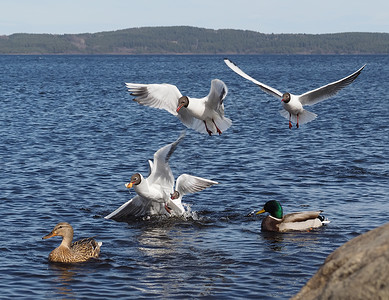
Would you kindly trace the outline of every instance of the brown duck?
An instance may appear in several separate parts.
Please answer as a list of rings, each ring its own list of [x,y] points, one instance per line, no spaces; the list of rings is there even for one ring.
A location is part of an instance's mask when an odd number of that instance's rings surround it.
[[[62,222],[57,224],[51,232],[41,239],[46,239],[50,238],[54,236],[62,236],[62,241],[59,247],[55,248],[49,255],[48,259],[52,262],[67,263],[75,263],[82,262],[86,261],[91,258],[97,258],[99,255],[102,242],[97,242],[92,238],[86,238],[72,243],[73,237],[74,232],[72,226],[66,222]]]

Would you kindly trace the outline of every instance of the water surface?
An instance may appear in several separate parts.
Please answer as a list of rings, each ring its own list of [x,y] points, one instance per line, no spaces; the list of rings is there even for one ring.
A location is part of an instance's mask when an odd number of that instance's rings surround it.
[[[365,63],[366,67],[354,83],[331,99],[307,108],[319,115],[315,121],[289,131],[287,120],[279,116],[280,102],[233,72],[224,64],[222,56],[0,56],[0,160],[0,207],[2,214],[0,288],[4,298],[82,299],[135,298],[208,298],[227,299],[246,298],[285,299],[297,293],[333,250],[352,238],[387,222],[389,213],[388,195],[389,95],[389,56],[233,56],[229,58],[255,78],[280,90],[299,94],[349,75]],[[184,172],[218,181],[219,185],[184,198],[191,211],[191,218],[151,219],[120,223],[102,218],[134,196],[134,191],[129,191],[123,186],[134,172],[148,173],[147,162],[159,148],[175,140],[184,128],[177,118],[164,111],[137,105],[125,89],[124,82],[177,84],[182,93],[195,97],[206,96],[213,78],[224,80],[230,90],[225,103],[226,115],[233,120],[233,126],[220,136],[209,137],[190,130],[171,158],[170,165],[176,177]],[[247,216],[251,211],[262,208],[265,202],[273,199],[281,201],[285,212],[322,209],[331,222],[327,227],[311,232],[280,234],[260,233],[261,216]],[[50,251],[59,244],[59,238],[42,239],[61,220],[73,224],[76,239],[93,235],[103,243],[100,259],[68,267],[49,264],[46,259]]]

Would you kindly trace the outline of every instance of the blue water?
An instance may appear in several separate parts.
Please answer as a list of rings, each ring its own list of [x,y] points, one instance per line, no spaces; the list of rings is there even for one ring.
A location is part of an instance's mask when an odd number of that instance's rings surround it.
[[[0,56],[0,188],[1,231],[0,236],[0,282],[1,298],[35,299],[184,298],[230,299],[243,298],[284,299],[296,294],[332,251],[352,238],[387,222],[389,214],[389,118],[389,56],[230,56],[240,67],[255,78],[280,90],[301,93],[339,79],[368,64],[354,83],[333,98],[307,108],[318,115],[316,121],[288,130],[288,121],[279,115],[280,102],[228,69],[221,56]],[[233,126],[220,136],[209,137],[190,130],[171,158],[170,165],[176,177],[184,172],[221,182],[203,192],[185,196],[184,202],[190,205],[193,217],[186,219],[152,219],[122,223],[102,218],[135,195],[123,186],[134,172],[148,173],[147,162],[159,148],[177,139],[184,127],[175,117],[164,111],[138,105],[125,89],[124,82],[177,84],[182,93],[195,97],[206,96],[213,78],[222,79],[230,89],[225,102],[226,116],[233,120]],[[276,198],[283,204],[284,212],[322,209],[331,222],[328,226],[311,232],[280,234],[260,233],[261,216],[247,216],[252,210],[261,208],[265,202]],[[103,243],[100,259],[72,266],[49,265],[46,257],[60,243],[60,238],[41,240],[61,220],[73,224],[76,239],[92,236]]]

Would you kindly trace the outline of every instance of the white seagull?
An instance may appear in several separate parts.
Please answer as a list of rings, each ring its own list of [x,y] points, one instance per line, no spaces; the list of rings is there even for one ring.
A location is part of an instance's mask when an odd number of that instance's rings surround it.
[[[312,105],[324,100],[336,94],[342,89],[353,82],[359,75],[366,65],[366,64],[350,75],[344,78],[300,95],[295,95],[288,92],[282,93],[276,89],[275,89],[256,80],[244,72],[236,65],[231,61],[225,57],[224,61],[228,67],[241,76],[256,84],[265,92],[282,100],[282,104],[284,109],[280,111],[281,115],[289,120],[289,128],[292,128],[292,120],[296,125],[297,129],[300,124],[308,123],[316,118],[316,114],[308,111],[303,108],[304,105]]]
[[[216,133],[220,134],[231,126],[232,121],[224,116],[224,100],[228,92],[227,87],[224,82],[218,79],[211,80],[211,88],[209,94],[205,97],[200,99],[183,96],[176,86],[169,84],[148,84],[126,83],[126,86],[132,95],[137,97],[133,100],[139,103],[139,104],[152,107],[166,110],[180,119],[184,125],[201,133],[207,133],[210,135]]]
[[[182,134],[176,141],[161,148],[154,154],[154,162],[149,161],[150,171],[149,177],[145,178],[139,173],[132,175],[130,182],[125,185],[128,188],[134,187],[137,195],[133,198],[105,217],[107,219],[122,220],[128,217],[134,217],[167,214],[166,204],[169,199],[169,195],[174,192],[174,178],[168,162],[171,156],[179,143],[183,138],[185,134]]]
[[[218,182],[211,180],[187,174],[181,174],[176,181],[176,185],[174,193],[171,194],[170,201],[167,202],[166,206],[166,210],[172,215],[177,216],[181,216],[185,214],[185,209],[182,204],[182,200],[183,196],[189,193],[193,193],[201,191],[213,185],[218,184]]]

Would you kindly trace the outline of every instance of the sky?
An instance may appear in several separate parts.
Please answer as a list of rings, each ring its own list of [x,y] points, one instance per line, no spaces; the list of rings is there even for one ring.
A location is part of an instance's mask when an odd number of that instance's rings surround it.
[[[55,34],[78,33],[90,33],[148,26],[178,26],[185,25],[213,29],[235,29],[250,30],[265,33],[304,33],[313,34],[347,32],[384,32],[389,33],[389,0],[324,0],[320,1],[304,0],[162,0],[15,0],[0,0],[0,35],[9,35],[15,33],[46,33]]]

